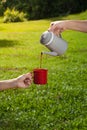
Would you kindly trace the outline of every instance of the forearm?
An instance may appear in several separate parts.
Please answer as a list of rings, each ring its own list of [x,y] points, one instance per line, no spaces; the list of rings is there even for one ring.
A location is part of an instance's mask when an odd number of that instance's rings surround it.
[[[83,32],[87,33],[87,20],[66,20],[65,22],[65,26],[66,30],[74,30]]]
[[[12,80],[6,80],[0,81],[0,91],[3,90],[9,89],[12,88],[16,88],[16,83],[15,79],[10,79]]]

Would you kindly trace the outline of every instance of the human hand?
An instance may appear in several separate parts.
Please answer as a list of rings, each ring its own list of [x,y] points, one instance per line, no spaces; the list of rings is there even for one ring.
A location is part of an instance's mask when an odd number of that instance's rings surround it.
[[[26,73],[28,74],[24,74],[16,78],[16,84],[18,88],[26,88],[31,85],[32,81],[32,73]]]
[[[50,26],[48,30],[49,31],[53,32],[54,34],[59,35],[65,30],[66,30],[65,23],[65,21],[54,21],[56,22],[51,22]]]

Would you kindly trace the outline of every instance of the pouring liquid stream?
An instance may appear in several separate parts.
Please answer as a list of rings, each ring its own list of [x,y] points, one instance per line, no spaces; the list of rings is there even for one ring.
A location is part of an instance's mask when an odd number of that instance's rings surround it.
[[[40,58],[40,68],[42,68],[42,61],[43,53],[41,51]]]

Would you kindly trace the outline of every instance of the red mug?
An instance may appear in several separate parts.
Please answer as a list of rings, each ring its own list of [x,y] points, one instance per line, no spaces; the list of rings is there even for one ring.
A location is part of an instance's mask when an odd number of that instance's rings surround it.
[[[34,78],[33,76],[34,79],[33,80],[35,84],[43,85],[47,83],[47,74],[48,70],[46,69],[40,68],[36,68],[38,69],[34,69],[33,74],[34,72]]]

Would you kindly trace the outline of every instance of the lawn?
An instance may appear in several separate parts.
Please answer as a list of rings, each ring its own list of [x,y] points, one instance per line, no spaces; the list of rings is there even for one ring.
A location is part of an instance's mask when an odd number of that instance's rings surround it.
[[[0,130],[87,130],[87,34],[79,32],[73,31],[65,31],[62,35],[63,39],[67,40],[68,48],[64,55],[60,57],[54,57],[46,55],[43,55],[42,67],[48,69],[48,83],[42,86],[33,84],[27,89],[21,89],[1,91],[0,94]],[[40,55],[41,51],[48,51],[47,48],[40,44],[40,37],[43,32],[48,29],[51,21],[59,19],[87,19],[87,11],[79,14],[73,15],[69,15],[65,17],[56,18],[31,21],[20,23],[2,23],[2,17],[0,23],[0,80],[9,79],[16,77],[20,75],[31,71],[35,68],[39,67],[40,63]]]

